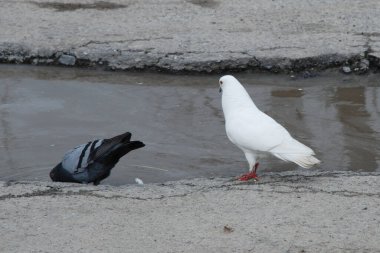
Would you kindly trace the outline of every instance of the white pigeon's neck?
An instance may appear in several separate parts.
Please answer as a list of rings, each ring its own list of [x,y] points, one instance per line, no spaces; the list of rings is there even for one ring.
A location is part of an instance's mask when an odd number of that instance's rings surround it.
[[[244,88],[244,87],[240,85],[240,86],[236,87],[236,85],[233,89],[229,89],[223,90],[222,99],[222,105],[224,113],[226,116],[232,112],[246,110],[255,111],[259,111],[259,110],[256,106],[247,92]]]

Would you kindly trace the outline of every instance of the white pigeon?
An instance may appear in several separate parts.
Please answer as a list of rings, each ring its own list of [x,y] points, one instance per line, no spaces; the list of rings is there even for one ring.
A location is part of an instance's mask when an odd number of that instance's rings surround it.
[[[230,75],[227,75],[220,78],[219,82],[220,86],[220,92],[222,92],[222,106],[225,118],[225,126],[227,135],[230,141],[243,151],[248,162],[250,171],[239,178],[242,182],[251,179],[258,179],[256,172],[259,164],[258,159],[269,154],[273,155],[282,160],[293,162],[304,168],[309,168],[321,162],[314,157],[315,153],[312,149],[301,143],[293,138],[286,129],[269,116],[258,109],[245,89],[236,78]]]

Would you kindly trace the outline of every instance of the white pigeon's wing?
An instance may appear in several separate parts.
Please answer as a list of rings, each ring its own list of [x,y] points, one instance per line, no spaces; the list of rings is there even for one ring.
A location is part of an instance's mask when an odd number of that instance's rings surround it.
[[[244,113],[240,115],[238,113],[231,121],[227,122],[226,127],[227,134],[231,141],[241,149],[244,151],[249,150],[255,152],[268,152],[283,160],[293,162],[304,168],[309,168],[316,164],[321,163],[318,159],[314,157],[315,154],[313,150],[293,138],[287,130],[266,114],[260,112],[260,114],[255,113],[255,116],[248,116]]]
[[[311,155],[315,155],[314,151],[310,148],[291,137],[292,138],[286,139],[279,145],[270,150],[271,153],[280,155],[282,154],[286,155],[287,154],[294,154]]]
[[[290,161],[295,163],[304,168],[311,168],[313,165],[321,163],[318,159],[314,157],[315,153],[312,149],[301,143],[293,138],[284,140],[284,142],[274,148],[270,150],[270,153],[281,159],[285,161]]]
[[[244,150],[267,152],[279,145],[286,139],[291,137],[287,130],[270,117],[262,112],[250,113],[247,111],[242,111],[237,113],[226,122],[226,131],[229,138],[235,145]]]

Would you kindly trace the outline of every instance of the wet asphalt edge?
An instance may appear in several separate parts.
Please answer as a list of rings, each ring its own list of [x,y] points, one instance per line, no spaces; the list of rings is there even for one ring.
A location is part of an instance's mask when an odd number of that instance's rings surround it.
[[[269,189],[275,193],[282,194],[298,192],[299,193],[323,193],[347,197],[351,197],[363,195],[378,198],[380,197],[380,193],[374,192],[365,192],[348,189],[340,189],[340,185],[336,185],[339,190],[318,189],[314,187],[308,187],[309,183],[323,182],[330,179],[335,178],[339,180],[346,178],[379,177],[380,172],[325,172],[321,171],[305,172],[291,171],[293,172],[266,173],[257,181],[251,180],[246,182],[242,182],[233,177],[217,178],[199,178],[174,181],[170,181],[163,183],[154,183],[146,184],[142,186],[133,184],[117,186],[105,185],[94,186],[91,184],[84,184],[62,183],[35,181],[0,181],[1,194],[0,201],[18,198],[28,198],[48,196],[54,197],[83,196],[106,199],[129,199],[145,201],[148,200],[158,200],[166,198],[178,198],[187,196],[196,193],[204,193],[216,190],[244,190],[263,191],[263,186],[266,186],[265,190]],[[283,187],[290,188],[284,191]]]
[[[295,58],[277,57],[269,58],[257,57],[246,52],[241,52],[242,57],[231,56],[226,52],[221,59],[200,61],[196,60],[192,56],[191,52],[185,53],[178,53],[179,57],[173,57],[173,54],[143,52],[143,58],[141,52],[129,51],[124,51],[118,55],[103,52],[99,52],[99,54],[85,55],[73,48],[63,51],[46,50],[42,49],[36,52],[24,44],[1,43],[0,46],[0,63],[9,64],[27,64],[47,66],[84,67],[115,71],[148,71],[170,73],[184,73],[189,74],[235,72],[252,71],[274,73],[280,73],[303,72],[306,77],[311,77],[317,72],[328,69],[336,69],[341,72],[347,74],[353,73],[360,74],[365,74],[369,72],[379,72],[380,68],[380,58],[372,53],[371,47],[359,54],[344,55],[338,54],[330,54],[294,59]],[[142,60],[138,61],[130,61],[137,58]]]

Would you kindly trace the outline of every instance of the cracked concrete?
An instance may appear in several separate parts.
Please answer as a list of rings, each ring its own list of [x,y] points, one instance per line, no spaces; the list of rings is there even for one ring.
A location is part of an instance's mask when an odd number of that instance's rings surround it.
[[[97,186],[42,182],[0,182],[0,229],[0,252],[7,252],[380,252],[380,244],[378,238],[380,223],[380,180],[379,173],[316,172],[305,174],[288,172],[267,174],[258,182],[241,183],[229,178],[200,179],[186,180],[141,186],[133,185],[116,187],[103,185]]]
[[[0,0],[0,63],[27,63],[41,65],[95,66],[113,70],[153,70],[173,72],[212,72],[252,70],[262,70],[274,72],[332,68],[345,66],[345,72],[365,73],[370,69],[378,70],[380,63],[380,31],[378,25],[380,21],[380,5],[377,0],[371,0],[363,2],[351,0],[298,1],[294,0],[259,1],[181,0],[149,0],[145,1],[123,0],[115,0],[111,2],[88,0],[58,2],[53,0],[30,0],[8,1]],[[75,64],[71,60],[68,64],[59,60],[62,55],[75,57]]]

